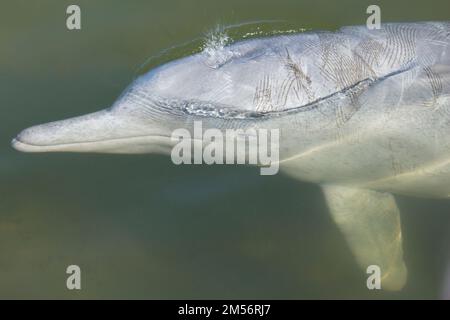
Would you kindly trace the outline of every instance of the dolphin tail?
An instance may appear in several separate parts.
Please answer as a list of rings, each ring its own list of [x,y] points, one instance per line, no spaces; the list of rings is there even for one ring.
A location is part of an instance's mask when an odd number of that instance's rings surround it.
[[[393,195],[376,191],[343,187],[342,186],[323,186],[325,197],[332,216],[337,225],[345,237],[359,265],[365,270],[371,265],[377,265],[381,271],[381,288],[388,290],[400,290],[406,284],[407,270],[403,260],[402,237],[400,222],[400,213]]]

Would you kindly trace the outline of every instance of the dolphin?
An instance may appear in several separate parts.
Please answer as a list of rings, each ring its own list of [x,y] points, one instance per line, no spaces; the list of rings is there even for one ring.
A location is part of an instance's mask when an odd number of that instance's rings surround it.
[[[400,212],[393,194],[446,199],[450,194],[450,22],[418,22],[414,23],[383,23],[379,29],[370,30],[365,26],[344,27],[336,31],[314,31],[241,40],[209,50],[205,50],[161,65],[136,78],[110,108],[91,114],[32,127],[21,132],[12,142],[13,148],[25,152],[170,153],[175,143],[170,134],[177,128],[192,130],[195,121],[201,121],[205,128],[232,129],[280,129],[279,162],[281,171],[293,178],[321,185],[331,215],[344,236],[359,265],[365,270],[374,265],[379,267],[382,289],[399,290],[406,284],[407,272],[403,257]]]

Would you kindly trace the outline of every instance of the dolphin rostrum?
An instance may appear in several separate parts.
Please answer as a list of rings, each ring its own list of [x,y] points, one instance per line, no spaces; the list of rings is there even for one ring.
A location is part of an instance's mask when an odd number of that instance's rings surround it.
[[[332,216],[345,237],[357,261],[364,270],[373,264],[380,267],[382,288],[394,290],[404,287],[407,274],[403,256],[399,209],[392,193],[424,197],[447,198],[450,194],[450,22],[423,22],[419,23],[389,23],[376,30],[369,30],[365,26],[345,27],[335,32],[307,32],[243,40],[211,50],[207,50],[164,64],[137,78],[110,108],[88,115],[31,127],[20,133],[11,143],[18,151],[33,152],[169,153],[174,144],[171,134],[177,127],[192,130],[194,121],[201,121],[205,128],[231,129],[236,128],[276,128],[280,129],[279,158],[282,171],[295,178],[321,185]]]

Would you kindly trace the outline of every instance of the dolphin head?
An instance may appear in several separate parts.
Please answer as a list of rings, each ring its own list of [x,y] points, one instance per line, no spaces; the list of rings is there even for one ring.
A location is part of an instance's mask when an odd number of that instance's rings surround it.
[[[113,153],[167,153],[174,144],[171,140],[171,134],[176,128],[187,127],[195,120],[195,112],[189,112],[190,108],[201,105],[203,99],[208,99],[216,93],[211,77],[214,69],[207,65],[205,55],[197,54],[162,65],[139,77],[126,89],[110,108],[78,117],[34,126],[24,130],[13,139],[12,146],[19,151],[28,152],[90,152]]]
[[[108,109],[79,117],[35,126],[22,131],[12,142],[13,147],[20,151],[29,152],[92,152],[115,153],[167,153],[175,143],[171,138],[171,134],[175,129],[184,128],[192,130],[193,121],[200,120],[206,126],[219,129],[250,126],[254,125],[255,115],[262,111],[257,109],[259,104],[254,102],[259,79],[265,79],[266,74],[276,72],[281,68],[277,65],[280,61],[279,54],[274,54],[273,41],[267,39],[255,41],[242,41],[229,46],[208,50],[169,62],[153,69],[137,78]]]

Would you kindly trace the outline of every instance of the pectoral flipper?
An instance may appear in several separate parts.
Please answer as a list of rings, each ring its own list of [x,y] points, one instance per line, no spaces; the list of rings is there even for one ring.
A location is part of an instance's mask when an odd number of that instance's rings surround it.
[[[400,213],[394,198],[391,194],[371,190],[350,188],[339,186],[323,186],[325,197],[332,216],[337,225],[345,237],[358,263],[364,270],[371,265],[379,265],[381,272],[381,285],[383,289],[392,290],[400,290],[406,282],[407,272],[403,259],[402,238],[400,219]]]

